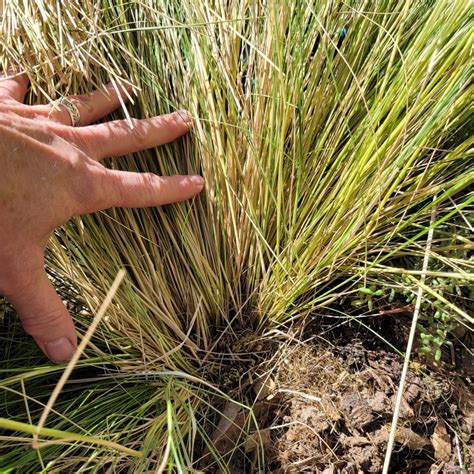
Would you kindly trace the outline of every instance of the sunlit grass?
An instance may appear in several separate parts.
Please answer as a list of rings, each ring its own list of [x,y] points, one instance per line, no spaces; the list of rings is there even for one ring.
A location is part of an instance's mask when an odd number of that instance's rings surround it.
[[[222,362],[216,340],[243,327],[260,332],[296,321],[326,307],[386,269],[407,253],[423,253],[418,242],[427,236],[432,208],[437,206],[435,227],[473,211],[474,197],[468,188],[474,182],[473,141],[469,135],[470,59],[469,10],[467,2],[373,2],[304,2],[192,1],[86,2],[23,2],[9,1],[4,16],[1,63],[26,68],[33,82],[28,101],[56,99],[59,94],[84,92],[109,80],[133,84],[132,101],[121,116],[145,117],[186,107],[196,122],[190,135],[170,146],[110,161],[109,166],[160,173],[202,173],[206,181],[205,193],[192,201],[150,210],[115,209],[75,219],[58,233],[49,246],[48,262],[60,280],[74,282],[77,313],[84,309],[77,327],[84,332],[91,311],[99,307],[118,269],[125,266],[128,274],[77,372],[99,365],[84,386],[77,382],[66,389],[55,410],[64,414],[49,421],[47,427],[100,437],[146,454],[140,461],[100,446],[52,445],[37,452],[3,449],[0,464],[10,466],[55,463],[53,467],[110,465],[110,470],[138,465],[144,470],[160,468],[164,459],[178,470],[194,468],[206,445],[222,465],[222,454],[212,450],[208,422],[215,423],[211,399],[222,396],[186,379],[143,375],[171,371],[205,379]],[[35,365],[21,360],[22,370],[0,386],[18,388],[21,379],[34,399],[43,400],[52,388],[39,386],[59,369],[46,366],[40,374],[28,375]],[[42,406],[34,401],[28,421],[22,404],[10,393],[14,419],[35,424]],[[452,269],[469,279],[470,261],[460,258]],[[434,260],[444,258],[434,243]],[[466,323],[462,308],[457,316]]]

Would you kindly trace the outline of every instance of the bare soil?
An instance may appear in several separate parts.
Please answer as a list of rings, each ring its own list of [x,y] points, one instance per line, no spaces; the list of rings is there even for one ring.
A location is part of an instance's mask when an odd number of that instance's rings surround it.
[[[337,345],[328,344],[317,338],[308,343],[284,346],[282,359],[273,377],[275,389],[282,397],[279,411],[272,422],[272,426],[283,426],[275,432],[269,455],[274,472],[376,473],[382,470],[403,362],[402,356],[376,343],[372,337],[359,338],[357,333],[350,338],[342,338]],[[407,377],[396,435],[396,447],[392,457],[391,472],[462,472],[473,463],[474,446],[472,432],[474,409],[472,390],[469,385],[472,375],[472,358],[469,365],[465,351],[460,350],[457,360],[449,350],[442,363],[435,367],[432,359],[420,358],[415,354]],[[396,338],[403,340],[405,331],[399,327]]]
[[[266,445],[265,470],[274,474],[293,473],[378,473],[382,471],[404,356],[391,349],[388,343],[404,348],[410,319],[399,316],[383,322],[386,341],[357,325],[326,331],[320,324],[290,333],[282,339],[263,343],[244,337],[239,340],[235,352],[258,354],[262,362],[244,370],[234,364],[234,383],[238,378],[240,394],[250,385],[254,398],[253,408],[259,425],[259,437]],[[474,400],[470,385],[473,374],[470,347],[471,335],[464,333],[453,349],[445,350],[442,363],[435,364],[432,358],[413,354],[402,402],[390,472],[452,473],[473,472],[474,444],[472,429],[474,422]],[[228,405],[225,417],[233,420],[233,435],[230,431],[224,436],[217,428],[215,440],[227,439],[219,448],[221,453],[229,452],[240,430],[234,428],[244,425],[243,412]],[[230,472],[258,472],[253,467],[244,467],[238,459],[229,459]],[[256,447],[247,442],[246,449],[249,453]]]

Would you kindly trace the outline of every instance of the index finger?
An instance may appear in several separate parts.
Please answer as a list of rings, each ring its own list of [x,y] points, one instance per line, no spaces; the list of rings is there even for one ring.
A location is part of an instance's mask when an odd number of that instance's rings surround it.
[[[0,75],[0,102],[10,99],[22,103],[24,100],[27,90],[29,82],[28,75],[25,73],[6,75],[2,77]]]
[[[192,123],[189,113],[185,110],[180,111],[147,119],[132,119],[133,129],[127,120],[119,120],[86,127],[74,128],[69,128],[65,132],[69,135],[68,138],[76,143],[80,149],[87,153],[90,157],[100,160],[107,157],[119,156],[159,146],[173,141],[190,131]]]

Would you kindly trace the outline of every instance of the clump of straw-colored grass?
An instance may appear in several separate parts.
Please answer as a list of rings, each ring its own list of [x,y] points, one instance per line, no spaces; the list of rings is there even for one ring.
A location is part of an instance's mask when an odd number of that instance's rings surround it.
[[[213,449],[210,437],[216,410],[227,398],[204,381],[226,357],[219,353],[221,336],[246,326],[261,334],[312,314],[380,273],[396,272],[396,259],[408,252],[420,252],[418,241],[427,235],[432,207],[437,207],[435,227],[472,209],[474,197],[466,191],[473,182],[472,139],[467,134],[471,44],[468,2],[361,2],[214,1],[62,2],[41,1],[28,3],[7,0],[3,20],[1,65],[27,70],[32,82],[29,102],[52,100],[63,94],[84,92],[109,80],[133,85],[132,99],[121,116],[145,117],[186,107],[196,121],[191,135],[169,146],[109,161],[109,166],[167,174],[201,172],[207,182],[205,192],[193,201],[149,210],[116,209],[74,219],[56,234],[49,247],[48,264],[58,280],[74,282],[68,296],[77,306],[78,329],[83,332],[90,320],[88,311],[99,306],[119,268],[124,267],[128,274],[83,360],[78,364],[75,382],[66,386],[47,427],[103,439],[140,452],[142,457],[74,437],[67,442],[48,444],[36,453],[5,443],[0,464],[14,468],[28,465],[35,469],[97,469],[105,464],[111,471],[131,468],[144,471],[163,467],[183,472],[200,467],[199,459],[207,449],[224,470],[223,454]],[[35,425],[58,367],[14,370],[0,385],[9,401],[4,417]],[[8,438],[17,446],[29,441],[19,425],[0,425],[17,433]],[[466,274],[467,262],[460,260],[453,271]],[[34,358],[20,361],[31,368]],[[443,258],[433,246],[433,259]],[[468,315],[460,308],[459,319]]]

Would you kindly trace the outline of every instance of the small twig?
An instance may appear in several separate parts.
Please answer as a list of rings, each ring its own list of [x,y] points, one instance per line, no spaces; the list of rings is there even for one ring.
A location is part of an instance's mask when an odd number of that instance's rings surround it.
[[[411,353],[416,333],[416,329],[422,301],[423,289],[427,271],[431,246],[433,238],[434,230],[433,224],[435,219],[436,211],[436,206],[433,206],[430,219],[430,229],[428,233],[427,240],[422,269],[422,274],[420,280],[420,284],[418,288],[417,296],[410,332],[405,355],[404,363],[400,380],[390,432],[383,468],[383,474],[388,474],[390,464],[391,456],[394,446],[400,409],[405,386],[406,377],[409,369]],[[435,200],[436,196],[432,198]]]
[[[398,308],[396,308],[388,310],[380,309],[378,315],[390,315],[394,314],[405,313],[414,311],[415,306],[411,304]]]
[[[462,455],[459,444],[459,439],[457,434],[455,431],[454,436],[454,443],[456,448],[456,452],[460,469],[461,469],[461,472],[465,472],[462,456]]]
[[[282,388],[277,390],[277,392],[282,393],[286,393],[296,395],[301,397],[312,401],[321,402],[321,398],[308,394],[294,390]]]
[[[460,472],[463,474],[467,472],[465,468],[461,451],[460,447],[459,438],[456,430],[451,427],[449,423],[446,423],[446,425],[453,434],[454,441],[454,445],[456,449],[457,460],[460,468]]]

